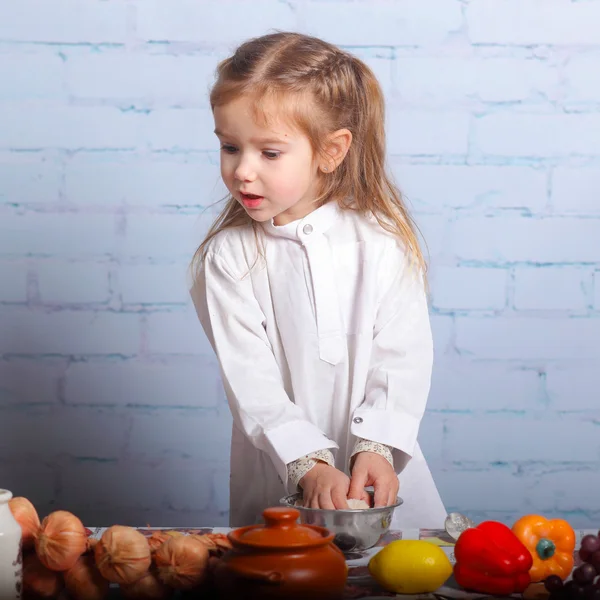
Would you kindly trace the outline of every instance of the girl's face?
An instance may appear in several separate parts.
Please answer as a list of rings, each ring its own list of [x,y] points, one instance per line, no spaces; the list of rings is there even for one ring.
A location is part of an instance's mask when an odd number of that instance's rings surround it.
[[[318,187],[318,169],[308,137],[283,122],[274,120],[268,127],[258,125],[253,117],[251,100],[242,97],[222,106],[216,106],[214,110],[215,132],[221,144],[220,161],[222,178],[230,193],[244,208],[250,217],[259,222],[273,220],[276,225],[284,225],[292,221],[302,218],[314,210]]]

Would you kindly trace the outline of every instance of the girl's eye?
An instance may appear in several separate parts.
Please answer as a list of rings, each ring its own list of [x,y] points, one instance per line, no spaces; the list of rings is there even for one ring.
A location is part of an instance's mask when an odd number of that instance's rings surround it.
[[[276,159],[280,157],[281,153],[277,151],[264,151],[263,154],[267,159],[272,160]]]
[[[236,152],[237,150],[238,149],[234,146],[226,144],[222,144],[220,149],[227,153],[232,154]]]

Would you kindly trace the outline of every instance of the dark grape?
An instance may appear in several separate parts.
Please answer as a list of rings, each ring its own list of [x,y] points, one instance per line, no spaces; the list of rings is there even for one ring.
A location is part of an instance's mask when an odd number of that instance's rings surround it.
[[[574,580],[571,580],[565,583],[564,588],[570,600],[583,600],[584,592],[585,588]]]
[[[563,582],[561,578],[557,575],[550,575],[544,580],[544,585],[547,591],[551,593],[559,591],[563,588]]]
[[[590,562],[592,554],[592,553],[584,551],[586,550],[579,549],[578,553],[580,558],[583,562]]]
[[[600,549],[600,538],[594,535],[588,534],[583,537],[581,541],[580,549],[587,553],[592,554]]]
[[[584,600],[600,600],[600,588],[599,588],[595,585],[590,585],[592,586],[587,586],[584,591]]]
[[[578,583],[582,585],[587,585],[593,583],[594,579],[597,574],[596,570],[593,565],[588,563],[584,563],[573,571],[573,579]]]
[[[600,550],[593,553],[587,562],[588,562],[595,567],[594,568],[598,571],[600,571]]]

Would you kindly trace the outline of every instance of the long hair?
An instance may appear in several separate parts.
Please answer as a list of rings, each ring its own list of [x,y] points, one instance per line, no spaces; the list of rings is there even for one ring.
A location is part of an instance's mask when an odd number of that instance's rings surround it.
[[[319,175],[319,194],[316,200],[316,207],[330,201],[337,201],[341,208],[355,210],[367,215],[373,215],[382,227],[399,238],[411,260],[426,274],[426,262],[420,248],[416,229],[399,191],[386,171],[385,162],[384,98],[379,84],[373,73],[361,60],[320,39],[296,33],[279,32],[250,40],[241,45],[232,56],[222,61],[217,68],[217,78],[210,94],[211,109],[243,96],[252,98],[256,121],[268,124],[271,107],[277,107],[278,117],[284,111],[293,124],[309,138],[314,154],[324,156],[325,142],[328,134],[345,127],[352,133],[352,142],[345,158],[333,172]],[[252,225],[258,240],[256,223],[233,197],[229,196],[225,206],[214,222],[195,254],[192,265],[198,267],[202,264],[209,243],[221,230],[244,225]]]

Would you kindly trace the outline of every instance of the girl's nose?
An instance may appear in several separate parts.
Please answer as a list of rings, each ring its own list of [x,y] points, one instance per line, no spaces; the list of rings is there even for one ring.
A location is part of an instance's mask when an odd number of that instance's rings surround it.
[[[246,158],[241,157],[237,166],[234,173],[235,178],[240,181],[253,182],[256,178],[256,173],[250,161]]]

